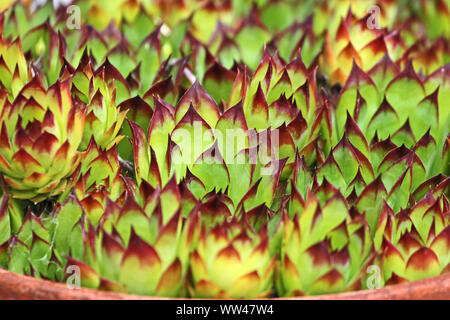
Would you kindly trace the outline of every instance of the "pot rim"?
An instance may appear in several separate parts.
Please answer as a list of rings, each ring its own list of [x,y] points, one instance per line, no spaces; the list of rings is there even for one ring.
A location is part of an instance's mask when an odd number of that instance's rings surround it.
[[[190,298],[173,298],[142,296],[127,294],[110,292],[84,288],[73,289],[62,283],[39,279],[28,276],[18,274],[5,270],[0,269],[0,299],[23,299],[27,300],[31,299],[62,300],[199,300]],[[372,290],[363,290],[333,294],[299,297],[257,299],[260,300],[381,300],[385,299],[394,300],[441,299],[450,300],[450,273],[443,275],[407,283],[394,285]]]

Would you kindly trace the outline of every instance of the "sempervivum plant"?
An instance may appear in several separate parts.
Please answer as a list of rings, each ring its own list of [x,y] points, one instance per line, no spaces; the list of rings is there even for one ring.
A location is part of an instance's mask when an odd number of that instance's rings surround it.
[[[449,235],[448,218],[443,213],[441,205],[443,199],[439,197],[435,198],[430,191],[424,199],[420,201],[411,209],[401,211],[394,217],[393,212],[387,203],[384,203],[375,238],[377,245],[381,247],[381,256],[384,280],[391,284],[421,279],[447,272],[450,266],[449,253]]]
[[[354,210],[350,213],[347,207],[347,202],[339,192],[335,190],[326,195],[327,201],[321,205],[320,201],[309,191],[305,203],[295,200],[290,203],[289,211],[295,214],[291,220],[285,212],[281,263],[278,284],[280,295],[306,295],[330,293],[365,288],[364,278],[365,274],[365,269],[373,260],[374,256],[369,228],[365,216]],[[302,198],[298,194],[298,199]]]
[[[326,294],[386,286],[441,275],[450,272],[450,75],[449,14],[448,1],[357,1],[351,0],[289,1],[220,1],[74,0],[72,5],[55,8],[50,2],[36,7],[25,1],[2,1],[0,11],[0,267],[18,273],[61,282],[72,282],[74,269],[82,286],[101,290],[165,297],[222,298],[256,298]]]
[[[125,119],[126,113],[115,106],[115,90],[108,86],[102,80],[103,87],[97,90],[90,100],[87,106],[84,132],[83,133],[83,139],[80,147],[83,151],[87,146],[92,137],[100,147],[107,149],[113,146],[119,142],[121,138],[118,134]]]
[[[172,297],[179,296],[183,291],[186,271],[189,246],[188,241],[181,229],[182,223],[180,210],[167,223],[163,224],[161,206],[155,207],[151,213],[146,212],[133,200],[133,196],[126,195],[123,200],[114,202],[107,197],[103,210],[101,204],[94,199],[80,202],[75,195],[71,195],[62,207],[50,214],[55,223],[53,230],[53,240],[52,251],[63,256],[61,265],[67,267],[76,266],[80,268],[81,282],[83,286],[105,290],[146,295],[168,296]],[[47,270],[45,276],[53,276],[52,270]],[[94,219],[97,215],[99,207],[101,212],[99,218]]]
[[[271,294],[276,257],[272,256],[269,249],[269,237],[265,227],[258,234],[234,220],[215,226],[209,230],[203,225],[200,232],[198,243],[191,255],[190,259],[192,283],[190,287],[191,296],[202,298],[210,297],[219,298],[251,298],[266,297]]]
[[[47,89],[42,88],[39,78],[35,78],[23,88],[11,104],[4,95],[2,106],[1,131],[2,140],[0,169],[7,186],[14,197],[39,201],[61,193],[73,183],[70,178],[81,158],[77,150],[80,143],[84,126],[85,112],[84,108],[72,100],[70,89],[70,80],[59,82]]]

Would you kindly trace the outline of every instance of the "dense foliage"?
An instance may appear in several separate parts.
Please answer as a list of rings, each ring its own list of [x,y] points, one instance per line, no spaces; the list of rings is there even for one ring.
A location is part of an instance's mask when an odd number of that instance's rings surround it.
[[[0,268],[52,281],[73,281],[73,270],[78,270],[82,287],[152,296],[243,298],[313,295],[379,287],[436,276],[450,271],[450,0],[395,1],[309,0],[113,0],[81,0],[56,8],[50,3],[35,7],[30,1],[1,0],[0,9],[0,165],[2,192],[0,211]]]

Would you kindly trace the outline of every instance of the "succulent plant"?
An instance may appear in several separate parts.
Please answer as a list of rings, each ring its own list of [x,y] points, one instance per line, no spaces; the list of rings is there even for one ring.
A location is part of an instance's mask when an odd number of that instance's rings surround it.
[[[103,90],[99,89],[97,91],[92,97],[87,107],[86,113],[85,126],[83,134],[83,140],[80,146],[82,150],[86,148],[92,136],[101,148],[106,149],[110,148],[116,144],[119,143],[122,137],[118,135],[126,116],[126,111],[121,111],[115,104],[115,89],[112,89],[103,83]]]
[[[187,256],[181,248],[189,247],[186,242],[186,238],[182,236],[182,222],[179,210],[167,223],[163,223],[161,206],[156,207],[153,212],[148,213],[136,203],[131,195],[126,195],[124,199],[114,202],[107,197],[102,210],[102,204],[94,199],[80,202],[72,195],[59,211],[53,214],[58,223],[54,234],[55,238],[54,249],[67,253],[66,269],[75,266],[80,268],[81,276],[81,282],[83,286],[105,290],[147,295],[169,296],[174,297],[179,296],[183,289],[185,276],[187,269]]]
[[[85,117],[85,111],[83,107],[75,103],[72,99],[70,89],[70,80],[58,82],[45,91],[37,77],[28,82],[11,104],[4,93],[4,101],[2,105],[1,131],[2,139],[0,170],[7,185],[14,197],[36,201],[60,194],[74,182],[70,179],[81,158],[77,150],[81,140]]]
[[[108,291],[168,297],[221,298],[253,298],[324,294],[375,288],[370,270],[378,270],[376,283],[385,286],[441,275],[450,271],[450,110],[449,7],[447,1],[355,1],[351,0],[289,1],[215,1],[77,0],[72,3],[78,11],[48,3],[35,7],[26,0],[0,3],[0,267],[14,272],[71,284],[73,270],[79,270],[81,286]]]
[[[285,212],[282,251],[279,276],[279,295],[305,295],[331,293],[359,289],[365,287],[364,279],[365,269],[373,260],[374,255],[369,227],[364,216],[355,210],[351,214],[347,208],[347,203],[339,191],[326,195],[327,201],[321,204],[310,190],[303,206],[299,201],[292,201],[288,211],[294,214],[292,220]]]
[[[377,244],[381,249],[381,256],[384,280],[389,284],[393,284],[421,279],[447,272],[450,262],[448,253],[449,235],[449,228],[442,210],[442,197],[435,198],[430,191],[423,199],[415,204],[413,208],[402,211],[394,218],[392,210],[387,203],[384,203],[375,238]]]
[[[234,220],[217,225],[208,231],[204,224],[201,228],[200,235],[195,249],[191,255],[190,260],[192,283],[190,288],[191,296],[201,298],[251,298],[266,297],[271,294],[276,257],[270,255],[269,240],[266,227],[258,233],[254,233]]]

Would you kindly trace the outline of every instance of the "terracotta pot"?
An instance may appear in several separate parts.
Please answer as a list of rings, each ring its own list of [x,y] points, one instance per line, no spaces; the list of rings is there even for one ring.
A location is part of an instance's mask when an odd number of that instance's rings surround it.
[[[133,295],[112,293],[82,288],[80,289],[70,289],[65,284],[42,280],[9,272],[0,269],[0,299],[44,299],[67,300],[104,300],[115,299],[119,300],[128,299],[152,299],[165,300],[164,298],[146,297]],[[342,299],[346,300],[355,299],[368,300],[391,299],[431,299],[450,300],[450,273],[448,274],[423,280],[399,285],[390,286],[375,290],[367,290],[336,294],[318,296],[291,298],[292,299],[311,299],[318,300]]]

